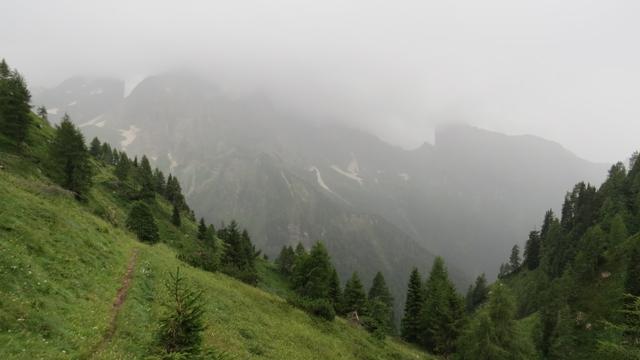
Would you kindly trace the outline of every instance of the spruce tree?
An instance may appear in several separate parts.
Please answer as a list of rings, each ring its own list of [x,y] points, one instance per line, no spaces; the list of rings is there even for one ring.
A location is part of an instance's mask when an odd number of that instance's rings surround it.
[[[342,313],[342,308],[341,310],[342,302],[342,291],[339,277],[336,269],[332,267],[331,275],[329,279],[329,287],[328,296],[334,308],[337,313]]]
[[[96,138],[95,136],[91,142],[89,149],[90,154],[96,159],[100,157],[102,150],[102,145],[100,141],[97,137]]]
[[[133,205],[126,221],[126,225],[128,229],[135,233],[139,240],[149,243],[155,243],[159,241],[159,235],[157,226],[154,218],[148,206],[142,202],[138,202]]]
[[[404,315],[401,321],[401,335],[404,340],[413,343],[417,343],[420,330],[420,315],[424,299],[423,294],[424,294],[422,282],[418,268],[413,268],[409,279],[406,300],[404,310]]]
[[[516,272],[520,267],[520,262],[519,247],[517,244],[513,246],[510,257],[509,262],[510,267],[512,272]]]
[[[292,274],[294,266],[295,260],[295,252],[291,246],[283,246],[280,253],[275,262],[278,266],[281,273],[288,276]]]
[[[540,233],[537,231],[531,231],[529,234],[529,238],[526,244],[524,252],[524,257],[523,264],[530,270],[535,270],[539,266],[540,260],[540,250],[541,244]]]
[[[100,151],[100,158],[105,164],[109,165],[113,164],[113,160],[112,156],[113,154],[111,146],[107,143],[106,142],[102,144]]]
[[[381,272],[377,272],[374,278],[368,294],[368,301],[371,306],[371,312],[370,317],[374,319],[377,324],[377,328],[385,333],[390,333],[393,329],[393,298],[387,286],[383,275]]]
[[[31,95],[21,74],[14,70],[10,70],[6,63],[3,59],[0,68],[0,131],[6,135],[14,141],[18,149],[26,139],[31,120],[30,113],[31,109],[30,105]]]
[[[173,207],[171,220],[174,226],[179,227],[181,226],[181,220],[180,211],[176,205],[174,203]]]
[[[65,114],[60,125],[56,127],[55,135],[53,140],[49,146],[49,152],[50,160],[49,162],[51,177],[63,187],[76,193],[76,196],[81,199],[85,197],[91,185],[92,169],[89,158],[89,154],[82,134],[71,122],[67,114]]]
[[[459,333],[459,323],[463,315],[463,309],[462,302],[456,293],[455,289],[448,276],[444,261],[441,257],[437,257],[434,262],[433,266],[428,279],[425,285],[425,298],[421,309],[420,318],[420,330],[418,339],[423,346],[435,354],[446,355],[453,353],[457,337]]]
[[[489,289],[487,285],[487,281],[484,273],[477,277],[473,286],[470,286],[470,290],[467,295],[466,300],[466,308],[469,313],[474,311],[482,304],[488,299]]]
[[[207,227],[205,223],[204,218],[201,218],[198,225],[197,232],[197,238],[204,241],[207,237]]]
[[[640,244],[637,240],[631,248],[627,264],[625,281],[624,288],[625,293],[634,296],[640,296]]]
[[[149,161],[147,157],[143,155],[140,163],[139,174],[139,183],[141,184],[140,195],[141,199],[150,199],[154,198],[155,194],[153,175]]]
[[[129,175],[130,170],[131,166],[130,161],[126,153],[122,152],[116,165],[115,172],[116,177],[121,181],[126,181]]]
[[[191,358],[200,353],[202,340],[202,333],[205,328],[203,316],[205,306],[202,291],[194,290],[187,284],[178,267],[175,274],[171,274],[169,279],[165,285],[170,301],[165,303],[166,313],[160,322],[160,326],[157,333],[157,341],[166,354],[177,354],[182,358]]]
[[[299,295],[305,298],[314,299],[330,299],[330,284],[332,280],[333,272],[333,267],[328,253],[325,246],[322,242],[316,242],[312,247],[310,253],[303,258],[297,265],[294,271],[293,282],[294,288]]]
[[[164,194],[166,185],[164,175],[158,168],[155,168],[153,175],[153,179],[154,191],[159,194]]]
[[[343,308],[346,313],[356,311],[359,316],[367,315],[367,301],[365,291],[357,272],[354,272],[349,280],[346,282],[343,295]]]

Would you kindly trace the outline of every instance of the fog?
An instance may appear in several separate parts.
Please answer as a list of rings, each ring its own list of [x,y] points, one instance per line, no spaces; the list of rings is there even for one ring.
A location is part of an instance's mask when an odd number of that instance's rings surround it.
[[[613,0],[517,1],[509,0],[409,1],[165,1],[63,1],[3,0],[0,10],[0,56],[22,72],[33,86],[52,86],[70,76],[81,74],[120,77],[129,81],[171,69],[188,69],[209,75],[228,92],[264,92],[279,106],[316,121],[338,121],[369,130],[387,141],[409,148],[431,140],[434,126],[449,121],[462,122],[510,134],[534,134],[558,142],[588,160],[608,162],[624,159],[639,146],[640,110],[636,103],[640,78],[640,49],[638,45],[640,2]]]

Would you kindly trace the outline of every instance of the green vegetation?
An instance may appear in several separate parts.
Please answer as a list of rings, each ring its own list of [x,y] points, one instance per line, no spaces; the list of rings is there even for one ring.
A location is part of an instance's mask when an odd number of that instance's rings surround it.
[[[246,231],[241,231],[235,222],[216,231],[210,224],[202,234],[183,200],[177,180],[170,175],[164,187],[154,182],[154,198],[143,196],[144,181],[141,177],[142,162],[132,161],[126,171],[120,166],[127,155],[102,144],[99,151],[84,148],[91,171],[90,185],[82,189],[82,201],[78,201],[75,194],[48,177],[49,145],[60,133],[31,113],[29,130],[19,152],[10,133],[0,132],[0,269],[0,355],[2,359],[73,358],[110,359],[160,357],[200,353],[203,358],[223,358],[225,353],[232,358],[319,359],[428,359],[426,354],[393,338],[382,340],[340,318],[327,322],[291,306],[280,296],[290,293],[287,280],[269,263],[259,258]],[[153,219],[155,244],[128,229],[138,222]],[[258,288],[206,267],[216,262],[212,255],[220,257],[220,269],[236,276],[248,269]],[[175,207],[179,209],[181,221],[177,226],[172,220]],[[171,271],[179,267],[180,274],[171,278]],[[214,250],[209,254],[203,251],[207,246]],[[195,262],[193,267],[182,261]],[[169,290],[163,285],[169,280]]]

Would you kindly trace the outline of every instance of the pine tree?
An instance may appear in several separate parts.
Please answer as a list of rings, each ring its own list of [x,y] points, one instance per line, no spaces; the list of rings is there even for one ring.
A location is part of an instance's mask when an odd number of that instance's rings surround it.
[[[159,344],[166,354],[179,354],[185,358],[191,358],[195,355],[200,353],[202,340],[202,333],[205,328],[203,316],[205,305],[203,300],[201,291],[194,290],[187,284],[185,279],[181,275],[178,267],[175,274],[171,274],[169,280],[165,285],[169,296],[171,300],[165,305],[166,309],[166,313],[161,320],[157,335],[157,339]]]
[[[89,149],[90,154],[96,159],[100,157],[102,150],[102,145],[100,141],[97,137],[96,138],[95,136],[91,142]]]
[[[149,243],[155,243],[159,241],[159,235],[157,226],[154,218],[148,206],[141,202],[135,203],[130,212],[126,221],[126,225],[128,229],[135,233],[139,240]]]
[[[56,127],[55,137],[49,146],[49,151],[50,161],[49,161],[51,177],[63,187],[76,193],[77,198],[84,198],[91,185],[92,169],[89,158],[89,153],[85,144],[84,137],[80,132],[71,122],[67,114],[65,114],[60,125]]]
[[[393,329],[393,298],[387,286],[383,275],[381,272],[377,272],[374,278],[368,294],[368,301],[371,306],[371,312],[370,317],[373,318],[376,324],[376,330],[382,331],[385,334],[390,333]]]
[[[368,314],[366,294],[362,283],[357,272],[354,272],[349,280],[346,282],[343,295],[343,308],[346,313],[348,313],[356,311],[360,317],[361,316]]]
[[[530,270],[535,270],[539,266],[540,260],[540,249],[541,245],[540,234],[538,231],[531,231],[529,234],[529,238],[527,242],[525,247],[523,264]]]
[[[621,244],[625,240],[626,240],[629,235],[623,216],[617,213],[613,218],[611,224],[609,235],[609,246],[617,246]]]
[[[301,256],[306,255],[306,250],[302,244],[302,243],[299,242],[296,247],[295,250],[295,252],[296,256],[300,257]]]
[[[420,330],[420,315],[424,300],[423,293],[424,293],[420,274],[417,268],[413,268],[409,279],[406,300],[404,310],[404,315],[401,321],[401,335],[404,340],[413,343],[417,343]]]
[[[455,344],[459,331],[459,322],[462,318],[463,314],[463,309],[462,302],[456,293],[455,289],[448,276],[444,261],[441,257],[437,257],[434,262],[430,275],[425,285],[425,296],[420,315],[420,330],[418,339],[423,346],[435,354],[446,355],[453,353],[455,349]]]
[[[517,272],[520,267],[520,262],[519,247],[517,244],[513,246],[510,257],[509,262],[510,267],[512,272]]]
[[[179,227],[181,226],[181,220],[180,211],[176,205],[174,203],[173,207],[171,220],[174,226]]]

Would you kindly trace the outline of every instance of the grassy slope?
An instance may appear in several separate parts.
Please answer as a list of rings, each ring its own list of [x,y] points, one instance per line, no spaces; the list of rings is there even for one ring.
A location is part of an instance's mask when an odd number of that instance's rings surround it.
[[[80,204],[47,180],[38,169],[44,150],[43,146],[35,145],[26,150],[27,158],[8,153],[5,139],[0,138],[0,163],[5,167],[0,172],[0,326],[0,359],[56,359],[89,357],[106,359],[143,358],[153,340],[153,331],[162,313],[161,303],[165,297],[163,282],[168,272],[180,266],[189,280],[204,291],[207,305],[205,344],[227,352],[236,358],[295,359],[426,359],[427,355],[395,340],[377,341],[364,331],[353,327],[341,319],[331,322],[324,322],[290,306],[276,294],[286,294],[282,280],[269,263],[259,262],[260,272],[265,280],[257,289],[221,274],[212,274],[189,267],[177,260],[173,248],[165,244],[150,246],[139,243],[122,227],[128,204],[109,190],[112,177],[105,168],[99,168],[88,204]],[[112,340],[96,354],[91,353],[108,329],[113,301],[134,248],[140,250],[129,295],[117,320],[117,329]],[[187,243],[196,224],[186,220],[181,232],[169,223],[169,205],[161,201],[155,210],[163,240],[170,244]],[[52,132],[44,126],[32,135],[32,144],[44,144]]]

